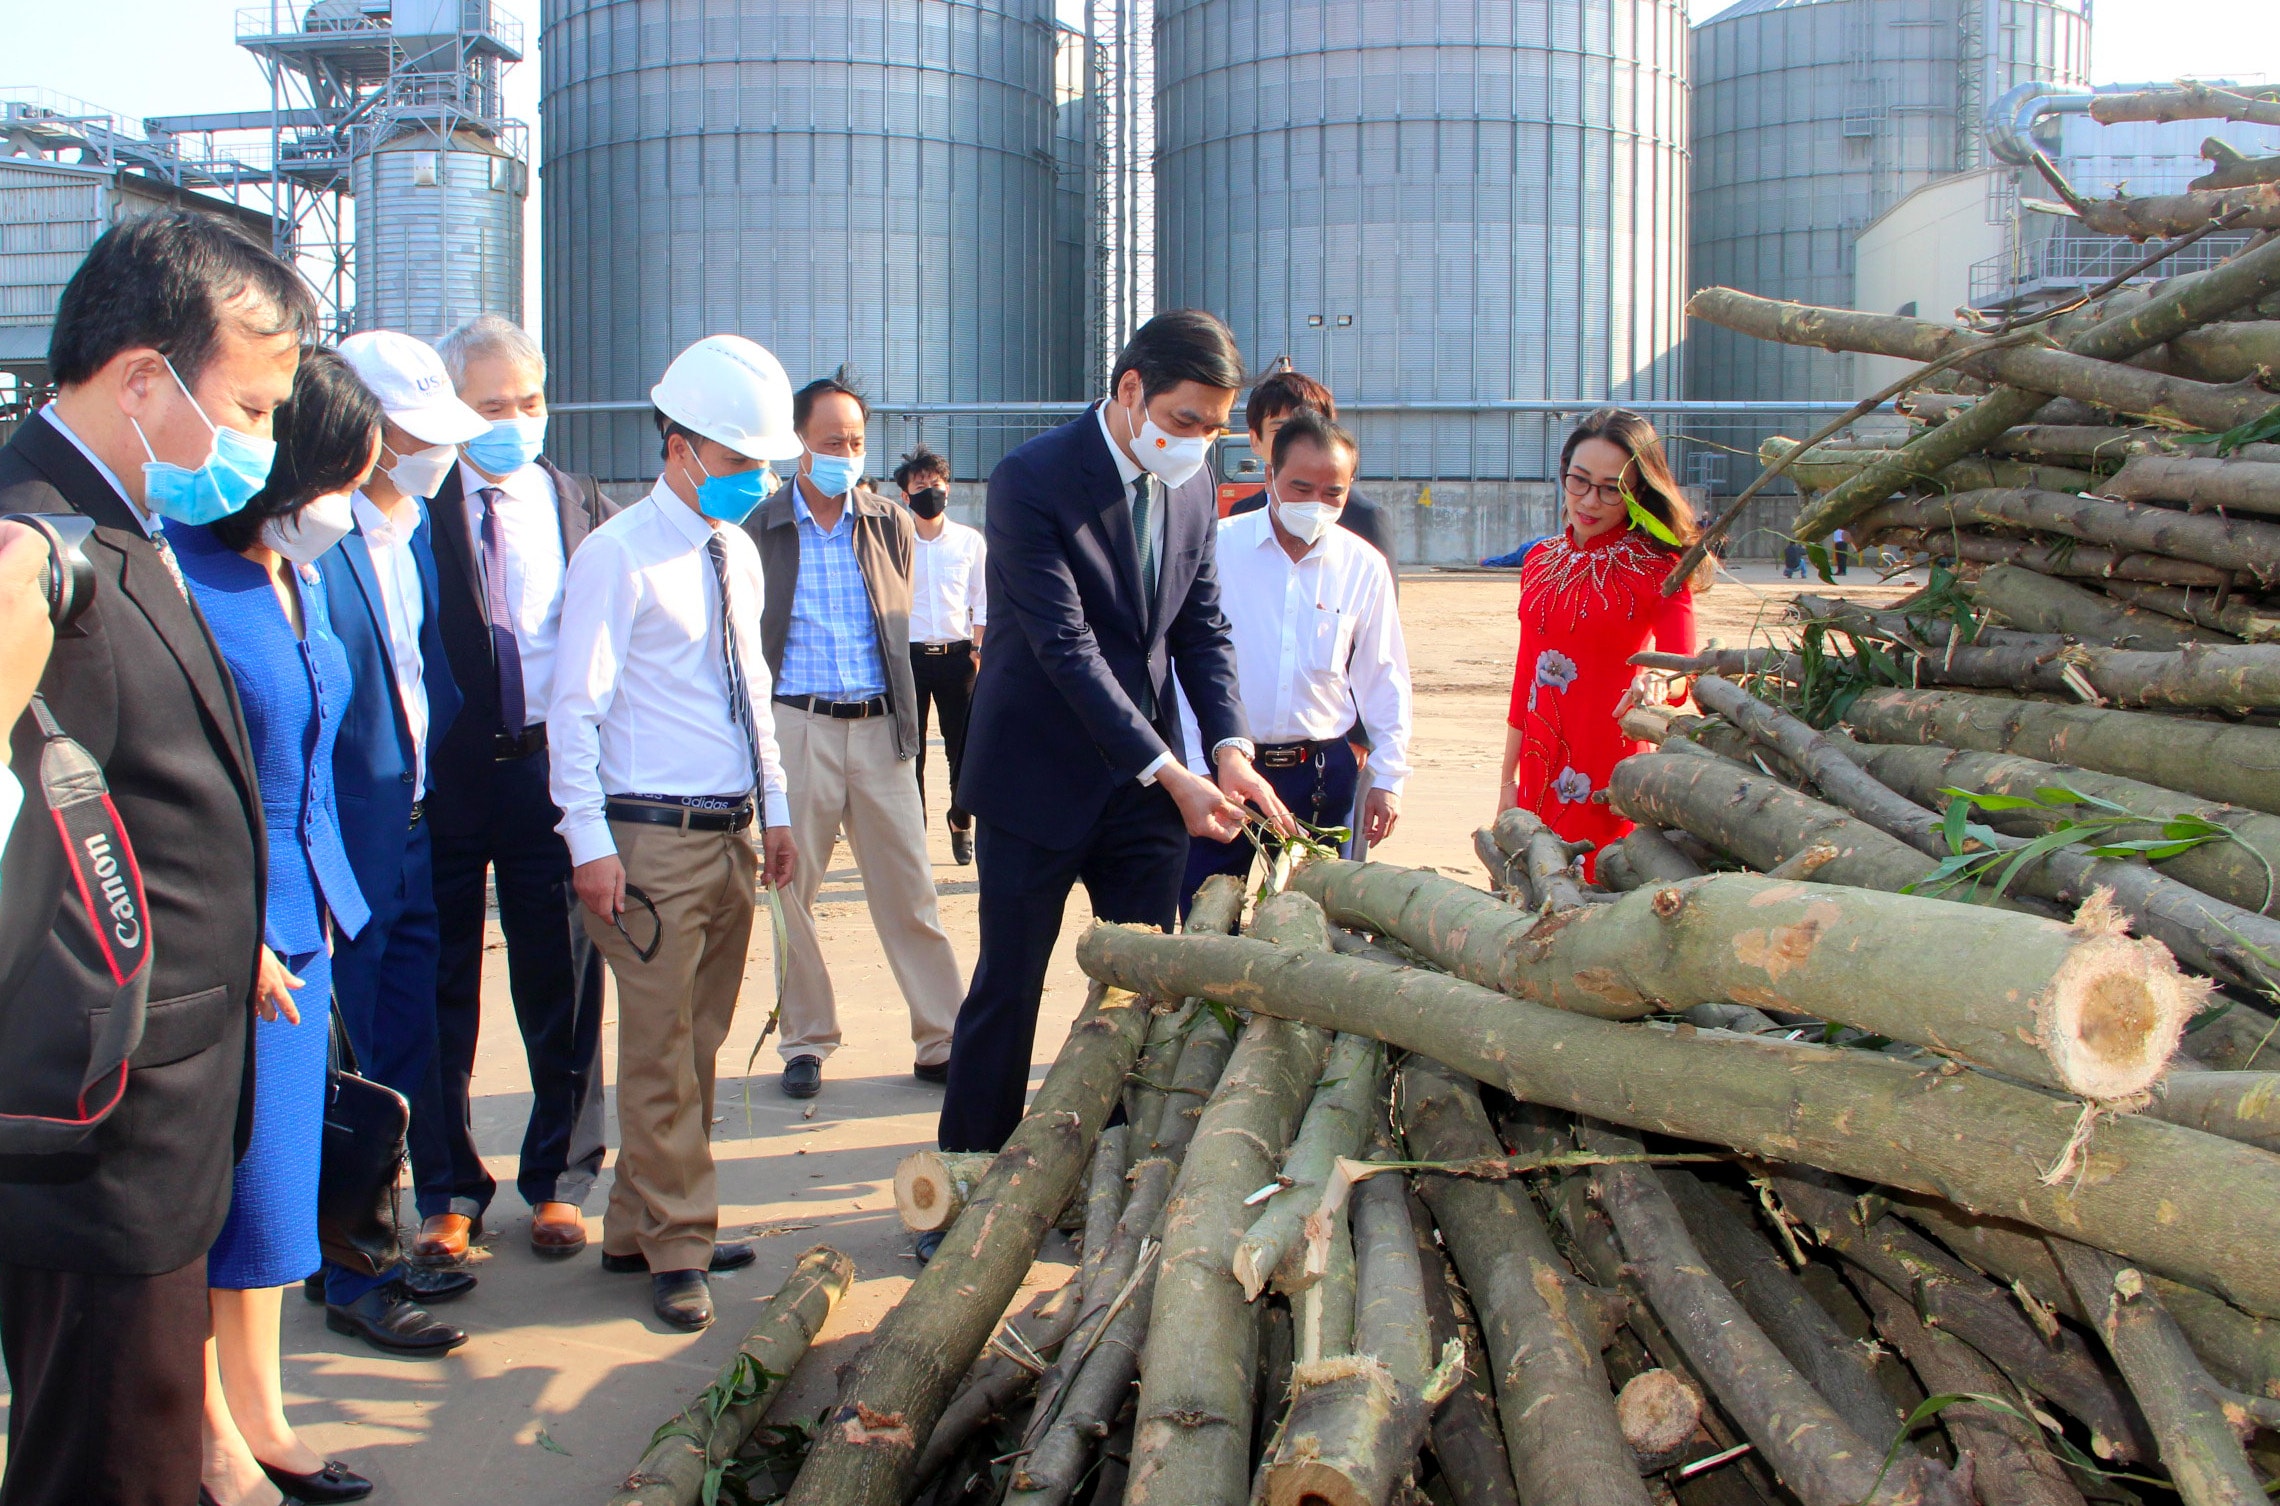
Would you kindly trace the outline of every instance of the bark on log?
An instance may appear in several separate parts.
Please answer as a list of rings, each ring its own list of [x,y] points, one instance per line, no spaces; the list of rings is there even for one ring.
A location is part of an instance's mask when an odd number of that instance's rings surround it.
[[[2280,1153],[2280,1072],[2235,1072],[2203,1071],[2172,1073],[2148,1110],[2160,1119]]]
[[[2257,379],[2259,372],[2280,371],[2280,321],[2260,320],[2215,323],[2184,333],[2160,349],[2171,369],[2194,380],[2223,383]]]
[[[2198,562],[2268,582],[2280,571],[2280,525],[2060,493],[1998,489],[1886,502],[1862,521],[1862,537],[1873,538],[1889,527],[1939,531],[1975,527],[2060,534],[2092,544]]]
[[[1991,453],[2059,461],[2069,461],[2108,471],[2139,455],[2169,453],[2177,443],[2170,431],[2151,426],[2075,425],[2038,422],[2013,428],[1989,442],[1987,448]]]
[[[1976,1496],[1991,1506],[2084,1506],[2084,1500],[2042,1438],[2041,1430],[2003,1373],[1960,1338],[1924,1324],[1908,1301],[1885,1284],[1867,1277],[1859,1284],[1880,1333],[1900,1352],[1930,1394],[1993,1396],[2010,1408],[2013,1416],[1973,1402],[1951,1405],[1939,1415],[1960,1459],[1969,1459]]]
[[[1191,999],[1172,1005],[1157,1004],[1149,1035],[1134,1070],[1133,1079],[1124,1095],[1129,1132],[1126,1153],[1136,1150],[1143,1155],[1149,1153],[1156,1138],[1192,1020],[1199,1006]]]
[[[1625,854],[1643,883],[1666,883],[1699,876],[1705,871],[1666,838],[1663,833],[1650,827],[1636,827],[1616,844]]]
[[[1902,1418],[1876,1374],[1876,1356],[1870,1347],[1852,1339],[1805,1289],[1787,1265],[1744,1216],[1733,1210],[1696,1176],[1682,1168],[1666,1168],[1661,1178],[1704,1259],[1752,1319],[1836,1412],[1875,1449],[1886,1450],[1899,1435]]]
[[[1262,1207],[1234,1251],[1230,1265],[1248,1300],[1255,1301],[1273,1277],[1279,1290],[1293,1294],[1310,1283],[1302,1277],[1305,1220],[1320,1206],[1322,1188],[1338,1158],[1358,1155],[1376,1116],[1377,1096],[1385,1068],[1382,1046],[1367,1036],[1341,1035],[1334,1040],[1321,1078],[1278,1176],[1283,1185]]]
[[[1446,878],[1387,865],[1325,860],[1302,869],[1296,882],[1341,922],[1395,935],[1454,974],[1533,1002],[1609,1019],[1729,1000],[1848,1024],[2101,1099],[2133,1096],[2156,1080],[2200,997],[2159,945],[2085,932],[2035,917],[1834,885],[1795,885],[1748,875],[1718,875],[1638,892],[1541,920],[1518,916],[1496,933],[1453,935],[1428,923]]]
[[[2190,1028],[2183,1044],[2184,1054],[2211,1070],[2280,1070],[2280,1021],[2235,999],[2227,1000]]]
[[[1199,1026],[1197,1001],[1161,1002],[1128,1099],[1128,1115],[1135,1129],[1128,1146],[1133,1160],[1152,1154],[1178,1161],[1233,1046],[1233,1035],[1216,1019]],[[1245,896],[1243,882],[1230,875],[1213,875],[1200,886],[1182,930],[1193,933],[1231,934],[1240,922]]]
[[[1668,1194],[1652,1170],[1639,1164],[1595,1167],[1591,1179],[1652,1305],[1700,1377],[1804,1506],[1859,1506],[1874,1501],[1968,1506],[1965,1494],[1944,1468],[1908,1450],[1880,1469],[1885,1453],[1848,1425],[1781,1354],[1720,1281],[1709,1272]],[[1640,1154],[1639,1141],[1606,1130],[1586,1128],[1584,1144],[1605,1154]]]
[[[1982,455],[1964,456],[1930,475],[1912,474],[1912,481],[1941,492],[2010,487],[2079,492],[2099,486],[2100,478],[2092,472],[2069,467]],[[1790,462],[1785,472],[1802,489],[1816,492],[1831,489],[1873,465],[1908,466],[1908,462],[1894,459],[1900,452],[1891,450],[1837,450],[1821,445],[1810,455]],[[1761,443],[1758,456],[1762,464],[1771,464],[1796,449],[1798,441],[1785,437],[1771,437]]]
[[[2067,207],[2093,234],[2119,236],[2141,241],[2190,233],[2215,219],[2229,217],[2232,229],[2280,229],[2280,185],[2262,183],[2235,189],[2211,191],[2190,191],[2180,194],[2084,201]]]
[[[2032,1326],[2008,1295],[1896,1219],[1883,1214],[1862,1226],[1854,1200],[1804,1176],[1776,1175],[1772,1182],[1786,1211],[1804,1222],[1818,1244],[1906,1296],[1923,1320],[1970,1343],[2016,1382],[2074,1416],[2091,1432],[2094,1452],[2104,1459],[2136,1460],[2150,1456],[2152,1441],[2125,1392],[2076,1333],[2061,1329],[2054,1340]]]
[[[1582,1317],[1579,1296],[1525,1192],[1513,1184],[1424,1175],[1418,1184],[1480,1314],[1513,1476],[1524,1500],[1582,1506],[1642,1506],[1647,1501],[1614,1409],[1599,1349]],[[1399,1077],[1401,1117],[1411,1159],[1453,1161],[1504,1153],[1471,1084],[1428,1058],[1411,1057]]]
[[[2171,587],[2221,589],[2231,581],[2231,573],[2202,563],[2142,552],[2111,550],[2066,540],[2054,545],[2028,539],[1940,527],[1923,528],[1886,521],[1880,509],[1859,523],[1863,542],[1882,544],[1911,553],[1977,564],[2015,563],[2044,574],[2068,577],[2134,581]]]
[[[951,1467],[981,1430],[1004,1416],[1035,1387],[1038,1377],[1029,1366],[1014,1361],[1002,1347],[985,1348],[941,1413],[911,1473],[912,1487],[921,1488]],[[1066,1343],[1082,1307],[1080,1286],[1068,1281],[1038,1293],[1003,1325],[1034,1353],[1047,1353]]]
[[[2205,190],[2241,187],[2263,182],[2280,181],[2280,156],[2250,158],[2219,137],[2212,136],[2204,139],[2199,154],[2212,163],[2212,170],[2186,185],[2190,190]]]
[[[1166,937],[1103,924],[1079,941],[1078,962],[1089,975],[1177,994],[1199,994],[1321,1027],[1361,1032],[1437,1060],[1530,1102],[1947,1197],[1963,1206],[2093,1238],[2128,1257],[2268,1315],[2280,1314],[2280,1267],[2268,1255],[2280,1242],[2280,1156],[2134,1114],[2100,1122],[2082,1144],[2080,1104],[1982,1074],[1916,1066],[1881,1053],[1646,1025],[1624,1025],[1528,1004],[1445,975],[1300,953],[1233,938]],[[2071,1145],[2079,1175],[2046,1183],[2045,1172],[2066,1165]]]
[[[2112,578],[2101,584],[2106,593],[2128,603],[2219,631],[2245,642],[2263,643],[2280,642],[2280,612],[2260,603],[2238,598],[2228,599],[2222,592],[2149,584]]]
[[[1235,1036],[1225,1018],[1214,1010],[1196,1008],[1185,1030],[1185,1040],[1148,1153],[1180,1165],[1192,1140],[1207,1102],[1214,1091],[1235,1048]]]
[[[1935,390],[1928,384],[1900,402],[1901,410],[1924,424],[1938,426],[1961,416],[1980,400],[1982,383],[1974,387],[1971,392]],[[2031,414],[2017,421],[2018,428],[2032,425],[2051,426],[2117,428],[2116,414],[2070,399],[2058,398],[2049,400]]]
[[[2181,82],[2168,87],[2093,96],[2088,111],[2091,118],[2105,125],[2129,120],[2162,122],[2209,117],[2280,126],[2280,100],[2270,88],[2234,89],[2198,82]]]
[[[2161,651],[2179,651],[2192,642],[2232,642],[2230,635],[2212,635],[2159,613],[2131,607],[2083,587],[2014,565],[1994,565],[1982,572],[1972,591],[1975,604],[1992,610],[2015,627],[2031,632],[2064,634],[2111,647]]]
[[[2163,501],[2185,505],[2193,509],[2222,508],[2265,515],[2280,515],[2280,464],[2222,459],[2148,455],[2132,459],[2101,489],[2104,495],[2131,502]]]
[[[693,1506],[712,1467],[733,1457],[781,1390],[853,1280],[854,1265],[847,1256],[826,1246],[815,1246],[802,1255],[778,1291],[766,1301],[739,1346],[736,1356],[714,1380],[712,1389],[736,1395],[742,1368],[756,1365],[763,1379],[758,1391],[715,1412],[694,1402],[675,1418],[665,1436],[652,1443],[611,1501],[609,1506]]]
[[[2026,701],[1937,690],[1882,689],[1864,692],[1847,710],[1846,719],[1864,739],[1890,743],[1932,743],[1990,753],[2008,753],[2110,773],[2209,799],[2280,815],[2280,729],[2190,720],[2131,711]]]
[[[2110,1253],[2054,1236],[2048,1241],[2061,1270],[2132,1387],[2159,1442],[2161,1459],[2186,1506],[2268,1506],[2268,1499],[2210,1377],[2141,1274]]]
[[[978,1355],[1031,1264],[1056,1212],[1067,1202],[1086,1166],[1094,1139],[1142,1046],[1150,1016],[1144,1001],[1110,988],[1095,987],[1050,1071],[977,1196],[899,1303],[881,1320],[870,1348],[851,1367],[837,1401],[816,1431],[813,1449],[787,1499],[790,1506],[900,1506],[917,1456],[955,1385]]]
[[[2067,646],[2065,637],[2057,631],[2029,630],[1983,623],[1967,634],[1952,619],[1911,617],[1904,609],[1880,610],[1840,598],[1801,593],[1792,600],[1792,613],[1799,622],[1821,622],[1857,638],[1864,637],[1901,644],[1920,653],[1944,655],[1953,639],[1958,650],[1968,647],[2000,647],[2054,652]]]
[[[1133,1506],[1243,1506],[1249,1497],[1258,1318],[1229,1267],[1233,1247],[1251,1220],[1242,1200],[1274,1175],[1328,1055],[1329,1032],[1277,1018],[1254,1015],[1199,1122],[1166,1217],[1136,1419],[1128,1502]],[[1258,939],[1239,943],[1291,958],[1329,956],[1327,926],[1312,903],[1286,893],[1263,904],[1252,928]],[[1236,945],[1235,939],[1202,936],[1165,938],[1183,946]],[[1183,996],[1212,997],[1201,990],[1185,990]]]
[[[1412,1217],[1434,1352],[1441,1354],[1452,1339],[1460,1344],[1466,1357],[1464,1377],[1434,1414],[1431,1426],[1432,1449],[1455,1506],[1520,1506],[1489,1375],[1481,1368],[1488,1355],[1479,1326],[1471,1315],[1469,1299],[1434,1236],[1434,1224],[1424,1203],[1412,1195]]]

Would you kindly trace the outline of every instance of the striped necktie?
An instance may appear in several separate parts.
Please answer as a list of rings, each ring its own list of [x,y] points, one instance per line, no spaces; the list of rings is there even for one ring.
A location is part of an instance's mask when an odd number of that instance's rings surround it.
[[[752,796],[756,804],[762,798],[760,765],[756,731],[748,684],[742,668],[740,651],[731,613],[731,596],[724,538],[717,528],[707,540],[706,551],[711,564],[720,606],[722,663],[729,719],[740,727],[744,735],[753,776]]]
[[[528,716],[522,661],[505,583],[506,550],[498,505],[504,494],[499,487],[482,487],[476,493],[481,506],[480,561],[496,669],[502,730],[511,738],[523,734]]]

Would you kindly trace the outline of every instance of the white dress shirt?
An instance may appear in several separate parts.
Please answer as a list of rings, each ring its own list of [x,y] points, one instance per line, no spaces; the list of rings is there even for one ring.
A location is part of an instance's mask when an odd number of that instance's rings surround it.
[[[981,532],[967,525],[945,519],[940,533],[934,540],[914,534],[913,597],[908,639],[913,643],[952,643],[971,639],[974,628],[986,626],[985,541]]]
[[[1263,508],[1219,523],[1215,556],[1223,610],[1232,627],[1241,697],[1253,735],[1261,744],[1331,741],[1345,735],[1358,714],[1369,738],[1373,786],[1398,796],[1410,769],[1406,754],[1412,731],[1411,678],[1390,573],[1381,554],[1357,536],[1333,524],[1297,562],[1291,561]],[[1198,730],[1183,693],[1181,706],[1184,740],[1192,768],[1203,765]]]
[[[460,471],[467,525],[478,563],[481,559],[483,507],[477,490],[494,485],[504,493],[498,505],[506,554],[505,590],[514,621],[511,625],[519,647],[528,726],[548,720],[566,571],[558,498],[549,475],[534,462],[493,483],[463,462]]]
[[[413,745],[415,760],[415,788],[423,798],[428,788],[426,768],[429,712],[420,639],[424,623],[424,596],[411,540],[421,520],[423,503],[409,499],[402,522],[394,520],[360,490],[352,496],[352,511],[359,532],[364,537],[381,593],[397,690]]]
[[[126,504],[130,513],[145,532],[155,538],[161,537],[162,531],[157,520],[129,496],[118,475],[66,424],[52,399],[40,409],[41,415],[65,438],[71,443]]]
[[[616,852],[604,809],[607,795],[742,795],[754,790],[752,759],[741,724],[730,717],[722,650],[719,593],[707,546],[716,529],[660,481],[649,495],[590,533],[568,569],[561,611],[554,693],[547,719],[553,798],[564,814],[559,827],[576,865]],[[741,527],[721,527],[732,599],[729,616],[752,705],[765,825],[789,825],[789,812],[771,712],[771,679],[759,645],[764,584],[757,549]]]

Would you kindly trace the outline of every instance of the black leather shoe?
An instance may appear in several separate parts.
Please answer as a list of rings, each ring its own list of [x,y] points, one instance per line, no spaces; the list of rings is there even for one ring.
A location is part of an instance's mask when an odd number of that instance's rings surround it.
[[[923,1266],[929,1263],[936,1253],[947,1232],[939,1229],[915,1235],[913,1249],[918,1263]]]
[[[913,1076],[919,1081],[935,1085],[946,1085],[949,1075],[949,1064],[947,1060],[936,1064],[914,1063]]]
[[[451,1268],[431,1268],[407,1265],[400,1279],[412,1298],[419,1304],[430,1307],[455,1300],[465,1295],[477,1285],[477,1277],[463,1270]]]
[[[971,865],[973,861],[973,849],[971,830],[953,827],[950,831],[951,847],[955,863],[961,866]]]
[[[320,1471],[308,1474],[296,1474],[265,1463],[261,1464],[263,1471],[288,1499],[314,1506],[360,1500],[374,1492],[374,1483],[336,1460],[327,1460]]]
[[[700,1330],[709,1326],[715,1316],[706,1273],[694,1270],[659,1272],[652,1276],[653,1308],[662,1321],[674,1327],[690,1331]]]
[[[822,1079],[822,1058],[811,1055],[801,1055],[787,1060],[780,1082],[782,1093],[793,1098],[813,1098],[819,1093]]]
[[[742,1269],[756,1261],[756,1251],[750,1242],[715,1243],[708,1269],[712,1274]],[[615,1274],[647,1273],[650,1269],[645,1257],[639,1254],[628,1256],[611,1255],[605,1252],[601,1258],[604,1271]]]
[[[359,1338],[386,1352],[425,1357],[439,1357],[467,1341],[467,1334],[437,1320],[424,1309],[400,1281],[390,1281],[346,1306],[327,1304],[326,1325],[335,1332]]]
[[[313,1304],[322,1304],[325,1299],[325,1277],[322,1268],[306,1277],[302,1285],[305,1300]]]

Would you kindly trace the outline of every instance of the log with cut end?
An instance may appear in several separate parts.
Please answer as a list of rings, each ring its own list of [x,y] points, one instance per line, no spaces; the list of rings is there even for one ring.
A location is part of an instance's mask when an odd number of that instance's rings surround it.
[[[948,1228],[966,1208],[997,1157],[992,1152],[950,1153],[926,1149],[911,1153],[897,1165],[892,1182],[896,1208],[904,1228],[915,1233]]]
[[[2230,642],[2230,636],[2188,626],[2167,615],[2129,606],[2081,586],[2012,564],[1986,568],[1972,587],[1973,601],[2015,627],[2033,632],[2064,634],[2106,646],[2146,650],[2178,650],[2193,642]]]
[[[1615,1404],[1618,1423],[1642,1473],[1651,1473],[1674,1464],[1701,1427],[1704,1399],[1691,1383],[1670,1371],[1655,1367],[1626,1380],[1617,1394]]]
[[[2236,1404],[2222,1394],[2143,1275],[2112,1254],[2054,1236],[2048,1242],[2064,1276],[2137,1395],[2159,1444],[2161,1460],[2185,1506],[2266,1506],[2268,1498],[2235,1430]]]
[[[2163,501],[2185,505],[2194,509],[2221,508],[2266,515],[2280,515],[2280,463],[2254,462],[2226,459],[2147,455],[2133,458],[2101,489],[2105,495],[2131,502]]]
[[[2194,561],[2268,583],[2280,574],[2280,524],[2053,492],[2014,489],[1991,489],[1885,502],[1862,522],[1862,537],[1874,538],[1890,528],[1937,530],[1980,528],[2063,535],[2086,544]]]
[[[1591,1179],[1649,1299],[1698,1376],[1805,1506],[1862,1506],[1875,1501],[1967,1506],[1965,1492],[1938,1463],[1906,1449],[1885,1464],[1885,1453],[1852,1429],[1790,1364],[1707,1267],[1654,1171],[1638,1164],[1594,1167]],[[1584,1144],[1603,1155],[1639,1155],[1643,1149],[1637,1140],[1604,1129],[1586,1128]]]
[[[1514,1184],[1425,1175],[1418,1184],[1480,1315],[1509,1459],[1523,1499],[1579,1506],[1642,1506],[1647,1497],[1631,1468],[1623,1430],[1610,1404],[1609,1381],[1576,1288],[1526,1193]],[[1473,1084],[1427,1058],[1411,1057],[1399,1074],[1400,1114],[1411,1159],[1450,1162],[1503,1154]]]
[[[2229,596],[2221,590],[2161,585],[2121,579],[2107,579],[2100,586],[2109,595],[2127,603],[2219,631],[2246,642],[2267,643],[2280,641],[2280,611],[2265,603]]]
[[[2231,582],[2229,570],[2159,554],[2112,550],[2064,539],[2055,544],[2017,537],[1940,527],[1920,527],[1889,519],[1879,509],[1858,524],[1862,541],[1928,557],[1980,564],[2013,563],[2050,575],[2085,579],[2122,580],[2182,588],[2223,589]]]
[[[2081,1103],[1977,1072],[1919,1065],[1883,1053],[1645,1024],[1621,1024],[1529,1004],[1446,975],[1290,950],[1236,938],[1169,937],[1100,924],[1078,942],[1078,962],[1088,975],[1173,996],[1196,995],[1333,1030],[1367,1033],[1540,1104],[1950,1198],[1961,1205],[2092,1238],[2128,1257],[2265,1314],[2280,1314],[2280,1267],[2268,1255],[2280,1242],[2280,1156],[2135,1114],[2099,1119],[2084,1139]]]
[[[1066,1205],[1087,1168],[1094,1139],[1114,1104],[1143,1043],[1150,1017],[1146,1001],[1110,987],[1095,987],[1034,1099],[969,1206],[904,1297],[880,1322],[870,1347],[851,1365],[836,1403],[816,1430],[814,1446],[787,1500],[791,1506],[901,1506],[916,1458],[955,1385],[978,1355],[1030,1266],[1057,1212]]]
[[[1383,1048],[1368,1036],[1341,1035],[1334,1041],[1322,1076],[1277,1178],[1283,1185],[1267,1200],[1233,1252],[1232,1269],[1248,1300],[1256,1300],[1272,1276],[1282,1291],[1295,1292],[1306,1284],[1291,1256],[1303,1249],[1304,1222],[1320,1203],[1323,1186],[1338,1158],[1358,1155],[1371,1126],[1384,1069]]]
[[[1932,743],[1984,752],[2007,753],[2124,776],[2184,793],[2280,815],[2280,728],[2185,719],[2117,709],[2027,701],[1939,690],[1875,689],[1862,693],[1846,711],[1846,721],[1864,738],[1877,742]]]
[[[1431,1424],[1431,1446],[1456,1506],[1520,1506],[1488,1373],[1483,1370],[1486,1348],[1467,1295],[1435,1237],[1435,1225],[1426,1206],[1412,1193],[1411,1212],[1434,1353],[1441,1355],[1454,1340],[1466,1358],[1463,1377],[1435,1412]]]
[[[2203,1071],[2171,1073],[2148,1110],[2164,1120],[2280,1153],[2280,1071]]]
[[[707,1393],[658,1434],[609,1506],[695,1506],[711,1469],[733,1458],[796,1367],[853,1281],[854,1267],[848,1256],[826,1246],[817,1246],[803,1253],[778,1291],[766,1300],[731,1361]],[[747,1366],[756,1367],[762,1384],[750,1392],[740,1382]],[[706,1402],[717,1392],[735,1398],[716,1410]]]

